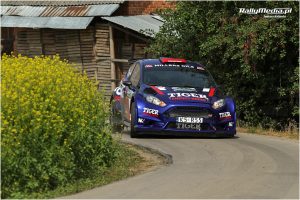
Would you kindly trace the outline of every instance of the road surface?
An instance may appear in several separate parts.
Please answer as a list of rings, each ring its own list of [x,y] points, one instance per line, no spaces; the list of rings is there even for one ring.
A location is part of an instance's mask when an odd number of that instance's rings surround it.
[[[173,164],[158,169],[154,171],[133,177],[101,187],[69,196],[65,197],[74,199],[79,198],[89,199],[90,198],[129,198],[131,199],[136,198],[140,199],[145,198],[192,198],[196,199],[205,198],[244,198],[259,199],[274,198],[299,198],[299,145],[298,141],[272,137],[247,134],[238,134],[237,138],[227,139],[179,138],[172,138],[152,137],[135,139],[131,139],[127,134],[123,135],[124,140],[147,146],[172,155],[173,159]]]

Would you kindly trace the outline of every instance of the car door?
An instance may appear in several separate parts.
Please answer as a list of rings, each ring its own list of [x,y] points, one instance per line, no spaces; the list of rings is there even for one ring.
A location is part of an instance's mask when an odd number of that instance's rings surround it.
[[[139,86],[140,76],[140,65],[141,64],[137,63],[134,68],[129,78],[129,82],[130,80],[132,84],[131,86],[125,86],[124,91],[124,114],[126,121],[130,121],[131,105],[132,98],[133,98]]]
[[[135,65],[135,63],[132,64],[131,64],[125,76],[121,82],[121,97],[120,101],[121,103],[121,107],[122,119],[125,120],[126,118],[128,107],[127,109],[128,102],[127,93],[128,87],[122,83],[130,80],[130,77],[134,69]]]

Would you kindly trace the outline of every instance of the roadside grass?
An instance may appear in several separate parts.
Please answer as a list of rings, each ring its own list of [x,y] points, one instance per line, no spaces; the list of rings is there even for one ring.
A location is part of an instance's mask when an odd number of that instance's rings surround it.
[[[292,139],[299,140],[299,131],[298,129],[291,131],[277,131],[273,129],[264,129],[260,127],[244,127],[238,126],[237,128],[237,132],[252,133],[250,134],[266,135],[271,136],[282,137]]]
[[[64,186],[59,187],[54,190],[41,193],[34,193],[29,195],[23,198],[33,199],[56,198],[69,195],[90,189],[101,186],[111,183],[115,181],[121,180],[131,176],[139,174],[145,170],[144,168],[148,166],[146,163],[149,161],[142,157],[140,151],[142,151],[141,149],[133,145],[120,143],[119,147],[119,155],[115,163],[112,167],[108,169],[102,174],[97,175],[78,180],[75,182],[70,183]]]

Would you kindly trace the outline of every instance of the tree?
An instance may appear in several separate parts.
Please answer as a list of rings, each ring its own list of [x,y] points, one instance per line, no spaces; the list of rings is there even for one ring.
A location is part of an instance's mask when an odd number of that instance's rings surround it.
[[[240,120],[248,125],[261,125],[266,128],[270,127],[280,129],[286,128],[289,123],[298,121],[299,99],[298,75],[299,69],[298,65],[299,45],[299,2],[294,1],[240,2],[231,1],[217,2],[189,2],[178,2],[175,10],[164,10],[160,13],[165,22],[160,31],[155,35],[155,39],[148,49],[149,52],[157,56],[183,57],[192,60],[197,60],[206,66],[212,73],[219,84],[223,85],[227,92],[236,100],[238,116]],[[239,8],[292,8],[292,12],[286,14],[284,18],[265,18],[263,14],[250,15],[239,12]]]

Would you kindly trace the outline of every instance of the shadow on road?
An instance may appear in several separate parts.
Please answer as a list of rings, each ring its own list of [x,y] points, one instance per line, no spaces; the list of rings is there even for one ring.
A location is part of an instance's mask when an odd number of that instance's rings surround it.
[[[230,140],[235,139],[239,139],[240,137],[236,135],[232,137],[219,136],[211,135],[202,135],[204,134],[198,135],[178,135],[170,133],[163,135],[165,134],[151,133],[143,133],[136,138],[137,139],[146,139],[144,138],[151,139],[226,139]],[[130,135],[129,134],[128,132],[122,133]]]
[[[143,135],[137,138],[137,139],[141,138],[142,140],[142,138],[155,139],[236,139],[240,138],[238,136],[230,137],[220,137],[204,136],[184,136],[168,135],[156,135],[150,134],[147,134]]]

